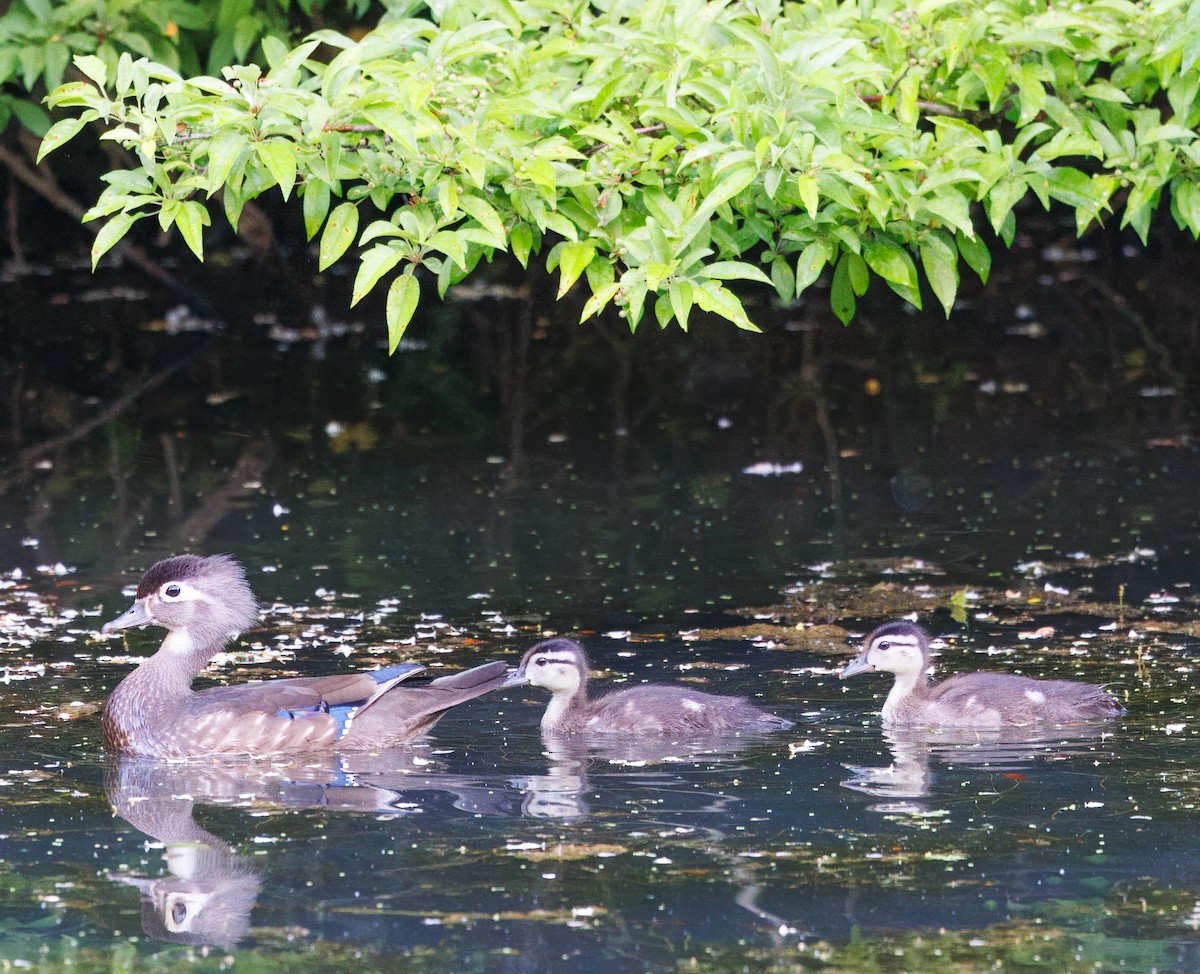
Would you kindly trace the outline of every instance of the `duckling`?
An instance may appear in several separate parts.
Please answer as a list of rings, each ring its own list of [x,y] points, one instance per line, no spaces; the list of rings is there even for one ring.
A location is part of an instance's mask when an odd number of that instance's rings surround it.
[[[1126,711],[1104,687],[1075,681],[1035,679],[1018,675],[995,673],[962,673],[935,684],[927,674],[932,660],[927,635],[922,628],[905,620],[882,624],[865,638],[861,653],[844,667],[840,675],[842,679],[864,672],[884,671],[895,674],[895,680],[882,708],[883,725],[894,727],[995,727],[1029,725],[1041,722],[1068,724],[1103,721],[1124,715]]]
[[[544,735],[556,736],[587,733],[695,735],[780,730],[794,726],[791,722],[761,710],[740,697],[720,696],[669,685],[647,684],[620,689],[590,701],[587,694],[589,663],[582,645],[570,639],[557,638],[540,642],[525,653],[521,665],[509,680],[513,683],[527,683],[550,690],[552,695],[540,725]]]
[[[321,677],[288,678],[193,691],[190,684],[231,637],[257,624],[258,608],[241,566],[228,555],[180,555],[153,564],[140,580],[133,607],[101,628],[101,635],[152,624],[169,630],[159,650],[120,682],[107,700],[102,721],[106,748],[114,752],[168,758],[215,754],[247,754],[374,749],[403,743],[429,730],[448,709],[504,684],[508,668],[499,661],[414,686],[403,683],[425,669],[411,662],[371,671]]]

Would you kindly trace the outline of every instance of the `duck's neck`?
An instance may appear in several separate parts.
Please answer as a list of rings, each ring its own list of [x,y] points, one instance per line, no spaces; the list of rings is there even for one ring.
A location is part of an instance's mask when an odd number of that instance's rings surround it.
[[[542,719],[541,724],[541,731],[551,733],[571,729],[586,707],[588,702],[585,685],[573,691],[562,691],[553,693]]]
[[[930,680],[924,669],[908,673],[897,673],[891,689],[883,705],[881,715],[884,720],[888,720],[896,716],[902,706],[912,697],[919,697],[925,694],[930,686]]]
[[[110,746],[118,750],[131,749],[130,744],[148,737],[180,715],[181,705],[192,695],[191,684],[194,677],[203,670],[220,645],[200,645],[186,629],[170,632],[157,652],[142,663],[119,684],[109,697],[104,711],[104,728]]]

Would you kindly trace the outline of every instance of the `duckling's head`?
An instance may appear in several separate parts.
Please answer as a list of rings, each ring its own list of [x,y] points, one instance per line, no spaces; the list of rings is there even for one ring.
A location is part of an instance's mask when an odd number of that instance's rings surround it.
[[[930,653],[927,634],[916,624],[906,621],[897,621],[887,623],[875,629],[864,640],[862,650],[840,673],[842,679],[864,672],[884,671],[900,676],[909,676],[923,673],[930,666]]]
[[[527,651],[515,676],[523,679],[531,685],[545,688],[555,695],[564,694],[570,696],[580,691],[586,684],[589,667],[587,658],[582,647],[571,639],[557,638],[540,642]]]
[[[175,633],[186,633],[188,643],[200,646],[218,646],[231,636],[255,626],[258,619],[258,608],[241,565],[228,555],[181,555],[157,562],[148,569],[139,582],[134,605],[119,617],[104,624],[100,633],[106,634],[134,626],[159,625]]]

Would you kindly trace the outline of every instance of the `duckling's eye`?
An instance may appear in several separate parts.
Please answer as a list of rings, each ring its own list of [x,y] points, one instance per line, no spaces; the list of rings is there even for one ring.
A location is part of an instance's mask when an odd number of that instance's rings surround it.
[[[546,657],[539,657],[534,661],[536,666],[542,667],[549,663],[549,659]]]
[[[181,595],[182,591],[181,587],[178,584],[172,583],[167,585],[163,589],[163,595],[168,598],[177,598]]]
[[[885,640],[877,643],[875,647],[881,650],[886,650],[891,648],[891,643]]]
[[[181,902],[177,902],[172,905],[171,914],[173,922],[180,925],[187,917],[187,907],[185,903]]]

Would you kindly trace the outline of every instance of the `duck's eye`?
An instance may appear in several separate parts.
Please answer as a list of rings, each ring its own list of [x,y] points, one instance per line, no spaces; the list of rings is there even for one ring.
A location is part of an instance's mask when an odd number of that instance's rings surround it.
[[[882,650],[886,650],[892,647],[889,641],[884,640],[876,643],[876,648]]]
[[[539,657],[534,661],[536,666],[542,667],[549,663],[549,659],[546,657]]]
[[[181,587],[178,584],[170,583],[163,588],[163,595],[168,598],[177,598],[181,595],[182,591]]]
[[[187,916],[187,907],[185,903],[181,902],[175,902],[171,908],[171,914],[173,922],[181,925]]]

